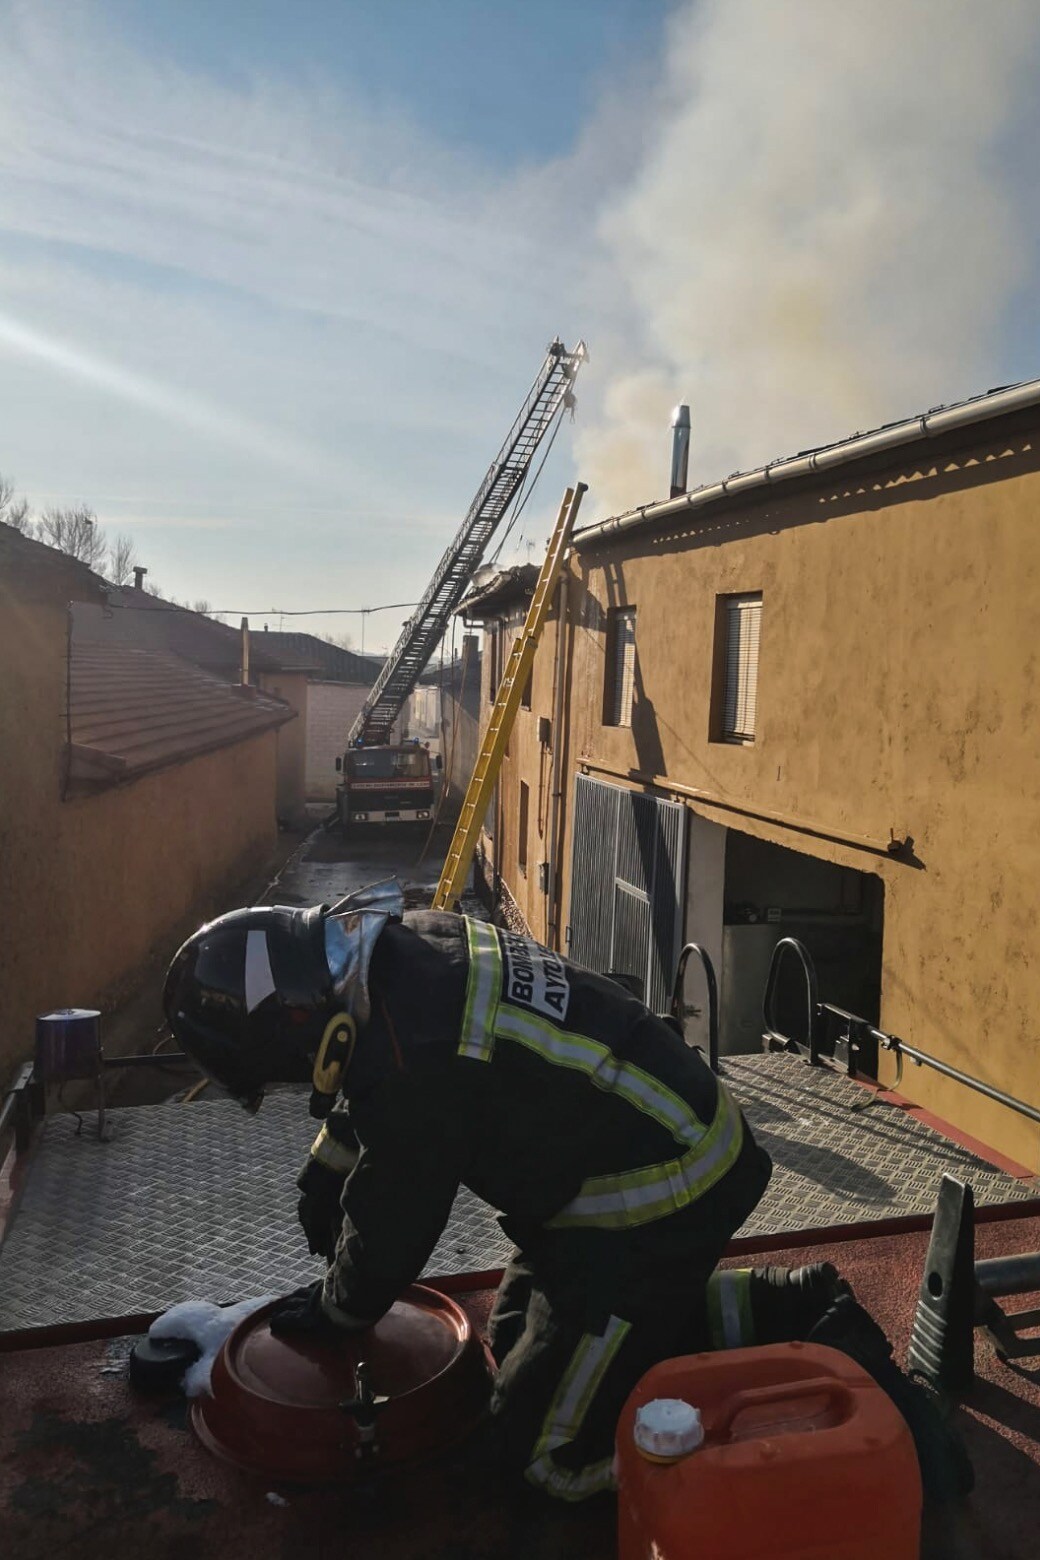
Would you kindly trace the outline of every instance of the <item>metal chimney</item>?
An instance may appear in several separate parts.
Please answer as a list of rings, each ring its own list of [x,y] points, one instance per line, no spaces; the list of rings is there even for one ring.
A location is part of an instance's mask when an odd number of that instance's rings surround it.
[[[690,436],[690,410],[688,404],[679,404],[673,411],[671,425],[673,431],[670,497],[675,498],[687,492],[689,450]]]

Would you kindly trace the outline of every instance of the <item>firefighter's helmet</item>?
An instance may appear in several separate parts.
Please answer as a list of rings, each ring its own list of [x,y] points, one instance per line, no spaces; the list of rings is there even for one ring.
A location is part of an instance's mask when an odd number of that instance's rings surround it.
[[[324,1116],[331,1107],[350,1059],[358,1025],[368,1020],[367,970],[374,943],[390,915],[401,913],[401,890],[395,882],[363,890],[331,907],[322,905],[304,909],[272,905],[234,911],[208,923],[187,940],[174,957],[166,981],[163,1001],[167,1020],[177,1040],[207,1074],[251,1111],[258,1109],[268,1084],[312,1081],[311,1113]]]

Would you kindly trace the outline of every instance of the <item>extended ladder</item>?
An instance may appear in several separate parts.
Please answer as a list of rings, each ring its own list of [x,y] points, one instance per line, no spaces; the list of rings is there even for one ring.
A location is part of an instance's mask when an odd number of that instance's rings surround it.
[[[480,830],[492,796],[507,745],[561,569],[563,559],[587,484],[581,483],[566,491],[523,627],[514,644],[493,707],[431,907],[435,909],[450,909],[461,894]]]
[[[387,744],[393,723],[429,661],[484,554],[488,541],[526,478],[536,450],[562,407],[571,403],[571,386],[587,351],[582,341],[570,352],[558,338],[551,343],[541,369],[495,461],[491,464],[462,524],[443,557],[414,615],[409,619],[349,733],[347,746]]]

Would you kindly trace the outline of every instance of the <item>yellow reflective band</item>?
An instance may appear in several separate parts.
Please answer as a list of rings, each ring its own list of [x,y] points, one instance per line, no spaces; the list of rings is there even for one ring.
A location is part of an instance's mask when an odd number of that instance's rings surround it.
[[[579,1432],[598,1389],[630,1329],[630,1323],[611,1315],[602,1336],[583,1334],[553,1397],[529,1466],[524,1477],[531,1483],[562,1499],[581,1500],[598,1491],[612,1487],[612,1459],[608,1458],[574,1471],[559,1467],[551,1455],[554,1450],[573,1441]]]
[[[323,1125],[318,1133],[310,1150],[311,1157],[327,1168],[337,1173],[348,1174],[353,1168],[359,1156],[357,1151],[338,1142],[329,1131],[327,1125]]]
[[[749,1346],[756,1342],[750,1291],[752,1269],[718,1270],[711,1275],[707,1287],[707,1302],[710,1337],[713,1348],[720,1350]]]
[[[632,1063],[619,1060],[607,1045],[588,1036],[558,1029],[551,1023],[502,1002],[499,1007],[495,1028],[497,1037],[525,1045],[551,1063],[583,1072],[596,1087],[618,1095],[657,1121],[681,1143],[691,1144],[703,1140],[709,1130],[699,1120],[688,1103],[653,1076]]]
[[[678,1159],[644,1169],[588,1178],[575,1198],[546,1224],[551,1228],[585,1226],[624,1228],[648,1223],[689,1206],[719,1181],[736,1162],[743,1140],[743,1127],[739,1110],[720,1081],[715,1118],[703,1139]]]
[[[469,958],[466,997],[457,1054],[488,1062],[494,1051],[496,1013],[501,990],[502,963],[500,946],[495,928],[489,924],[465,917]]]

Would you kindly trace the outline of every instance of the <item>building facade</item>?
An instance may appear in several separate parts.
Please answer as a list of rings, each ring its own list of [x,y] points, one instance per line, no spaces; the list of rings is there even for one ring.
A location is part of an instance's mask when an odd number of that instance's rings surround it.
[[[0,525],[0,648],[5,672],[0,689],[0,880],[7,909],[0,986],[0,1078],[31,1053],[35,1015],[62,1006],[110,1007],[133,989],[144,964],[165,952],[267,864],[276,846],[277,735],[293,712],[252,689],[238,690],[167,651],[112,642],[84,643],[73,637],[69,602],[102,603],[105,584],[81,565]]]
[[[1040,766],[1040,541],[1034,519],[1040,492],[1040,384],[988,396],[719,483],[587,529],[576,537],[566,577],[563,639],[550,622],[536,656],[530,708],[521,712],[500,780],[498,818],[482,844],[488,871],[534,935],[596,967],[636,973],[654,1007],[665,1005],[680,946],[693,939],[709,952],[720,982],[723,1051],[759,1049],[765,978],[777,940],[793,935],[811,951],[821,996],[949,1065],[1034,1106],[1040,1106],[1039,974],[1032,954],[1040,848],[1035,797]],[[931,1070],[913,1068],[901,1092],[1030,1166],[1040,1161],[1036,1127],[1018,1114]],[[804,991],[788,973],[778,994],[782,1030],[796,1039],[806,1029]],[[486,615],[485,678],[491,680],[495,636],[512,632],[518,604],[492,601]],[[704,1038],[703,989],[691,974],[689,1036]],[[869,1062],[889,1082],[891,1057]]]

